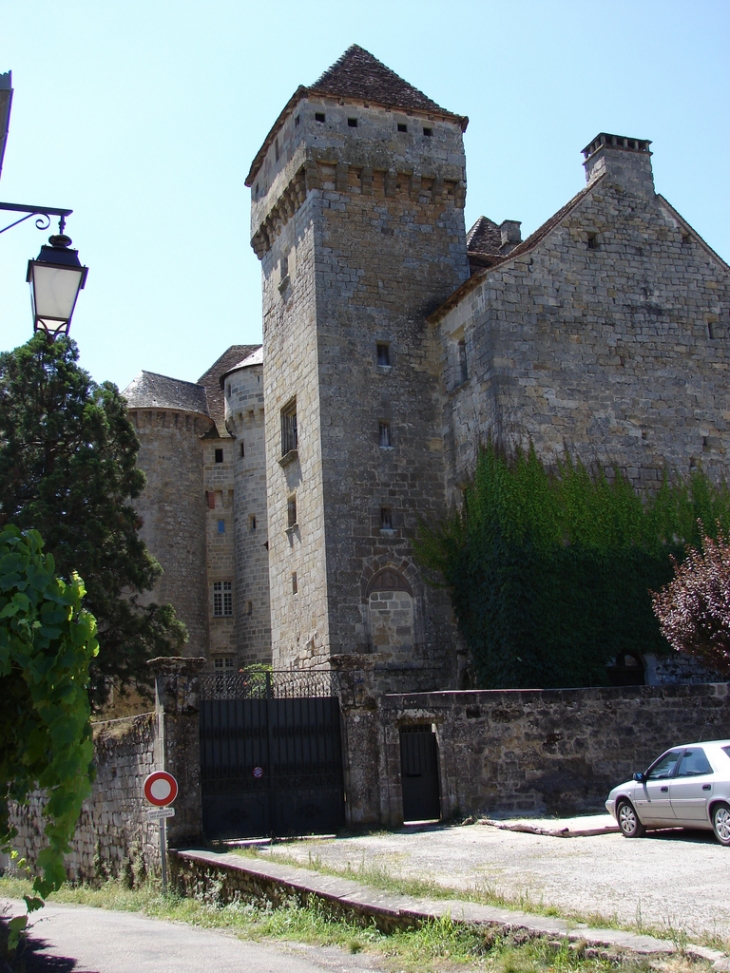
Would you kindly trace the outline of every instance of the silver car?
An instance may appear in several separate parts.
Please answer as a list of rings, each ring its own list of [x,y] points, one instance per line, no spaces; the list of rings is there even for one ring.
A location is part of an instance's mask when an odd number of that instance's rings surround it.
[[[726,846],[730,846],[730,740],[718,740],[685,745],[671,749],[658,758],[645,772],[635,773],[633,779],[612,789],[606,802],[606,808],[616,820],[623,835],[630,838],[643,836],[648,828],[687,827],[714,831],[717,841]]]

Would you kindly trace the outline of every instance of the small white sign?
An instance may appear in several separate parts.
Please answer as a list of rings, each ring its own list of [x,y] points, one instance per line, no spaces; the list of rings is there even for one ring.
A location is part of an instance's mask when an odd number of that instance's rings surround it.
[[[171,807],[161,807],[159,808],[151,809],[146,812],[149,820],[157,820],[175,816],[175,809]]]

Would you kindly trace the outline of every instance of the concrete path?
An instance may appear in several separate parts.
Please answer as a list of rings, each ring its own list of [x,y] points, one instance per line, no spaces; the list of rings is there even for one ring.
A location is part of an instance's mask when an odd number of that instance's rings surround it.
[[[376,957],[360,954],[350,955],[334,947],[313,947],[296,944],[272,945],[243,941],[224,931],[207,930],[145,917],[134,913],[117,912],[87,907],[49,904],[33,918],[29,947],[26,953],[26,973],[172,973],[326,973],[361,973],[380,969]],[[0,910],[5,906],[12,908],[12,914],[24,914],[24,904],[0,899]]]
[[[506,932],[525,931],[530,935],[579,941],[600,949],[643,956],[654,955],[670,955],[679,951],[676,942],[644,935],[532,914],[522,911],[482,905],[457,898],[435,899],[408,896],[380,890],[348,878],[323,875],[312,869],[268,861],[248,859],[233,852],[216,852],[197,850],[177,851],[177,857],[183,862],[208,863],[216,870],[223,869],[243,875],[259,888],[274,886],[303,902],[314,896],[338,906],[338,912],[354,916],[381,916],[387,921],[451,917],[453,921],[499,928]],[[717,970],[730,971],[730,962],[724,953],[686,943],[683,948],[689,957],[711,961]]]
[[[718,936],[730,943],[730,898],[727,893],[730,850],[718,844],[710,832],[673,830],[649,833],[645,838],[630,841],[614,831],[567,839],[476,824],[469,826],[433,826],[323,840],[293,841],[258,850],[261,857],[286,856],[307,867],[327,866],[355,878],[372,870],[405,879],[425,879],[455,893],[485,892],[495,894],[528,910],[531,902],[555,908],[563,915],[598,916],[629,926],[639,925],[665,930],[667,938],[681,934],[689,937]],[[581,818],[568,822],[545,822],[555,829],[582,830]],[[539,821],[519,822],[518,826],[535,827]]]

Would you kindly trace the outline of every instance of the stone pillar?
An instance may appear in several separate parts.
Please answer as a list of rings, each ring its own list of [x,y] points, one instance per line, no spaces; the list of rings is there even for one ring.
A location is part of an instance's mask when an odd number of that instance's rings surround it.
[[[203,658],[155,658],[149,663],[155,673],[156,687],[156,714],[158,726],[155,757],[156,769],[169,771],[176,779],[180,789],[174,805],[176,815],[167,822],[169,846],[175,847],[203,840],[200,774],[199,708],[199,674],[207,661]]]
[[[370,660],[344,655],[332,657],[332,667],[337,671],[336,684],[340,702],[346,803],[346,820],[349,827],[358,827],[388,824],[381,810],[388,807],[388,780],[383,775],[382,729],[378,711],[376,677]]]

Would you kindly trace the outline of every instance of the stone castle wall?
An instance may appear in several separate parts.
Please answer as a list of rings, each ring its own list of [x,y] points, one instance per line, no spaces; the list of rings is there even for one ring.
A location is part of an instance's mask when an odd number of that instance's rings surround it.
[[[464,163],[460,127],[454,121],[418,119],[372,107],[339,106],[334,100],[309,98],[282,130],[281,145],[272,146],[254,188],[252,228],[264,275],[264,335],[267,414],[268,491],[272,625],[275,664],[315,664],[337,653],[381,652],[384,662],[421,664],[455,643],[450,610],[442,594],[425,588],[414,562],[411,542],[419,515],[434,517],[445,510],[438,365],[435,341],[423,318],[468,275],[463,218]],[[282,457],[282,410],[295,404],[298,429],[297,456]],[[382,624],[389,599],[398,601],[398,624]],[[385,578],[385,594],[373,616],[371,596]],[[378,365],[378,343],[388,348],[388,364]],[[293,498],[296,502],[297,524],[287,523]]]
[[[186,653],[195,656],[205,654],[208,643],[208,598],[205,584],[200,581],[206,576],[206,514],[200,437],[211,430],[212,419],[180,410],[132,408],[130,416],[141,444],[137,464],[147,475],[147,484],[135,505],[142,521],[140,535],[150,552],[159,560],[164,573],[146,600],[172,604],[188,629],[189,640],[185,648]]]
[[[586,463],[621,467],[638,487],[655,487],[665,466],[682,475],[699,466],[718,479],[728,474],[726,443],[730,413],[730,281],[726,267],[653,189],[648,154],[604,150],[588,192],[540,244],[485,272],[474,287],[441,319],[442,359],[448,394],[443,427],[448,430],[449,478],[453,497],[473,470],[478,445],[490,435],[506,442],[534,443],[543,458],[550,461],[566,447]],[[463,382],[455,351],[460,337],[466,341],[469,378]]]
[[[268,553],[268,523],[266,501],[266,463],[264,433],[265,426],[262,365],[258,364],[239,369],[229,374],[225,380],[226,424],[233,436],[234,506],[235,582],[234,598],[235,638],[239,662],[244,665],[271,661],[271,634]]]
[[[146,812],[148,808],[142,789],[144,778],[155,769],[156,721],[154,712],[138,716],[94,724],[94,760],[96,771],[91,797],[84,802],[70,852],[65,861],[69,879],[91,881],[111,875],[133,879],[143,873],[159,871],[159,835],[157,823],[148,821]],[[42,814],[45,800],[36,793],[25,806],[11,805],[10,823],[19,831],[12,844],[32,866],[45,843],[43,833],[46,821]]]

